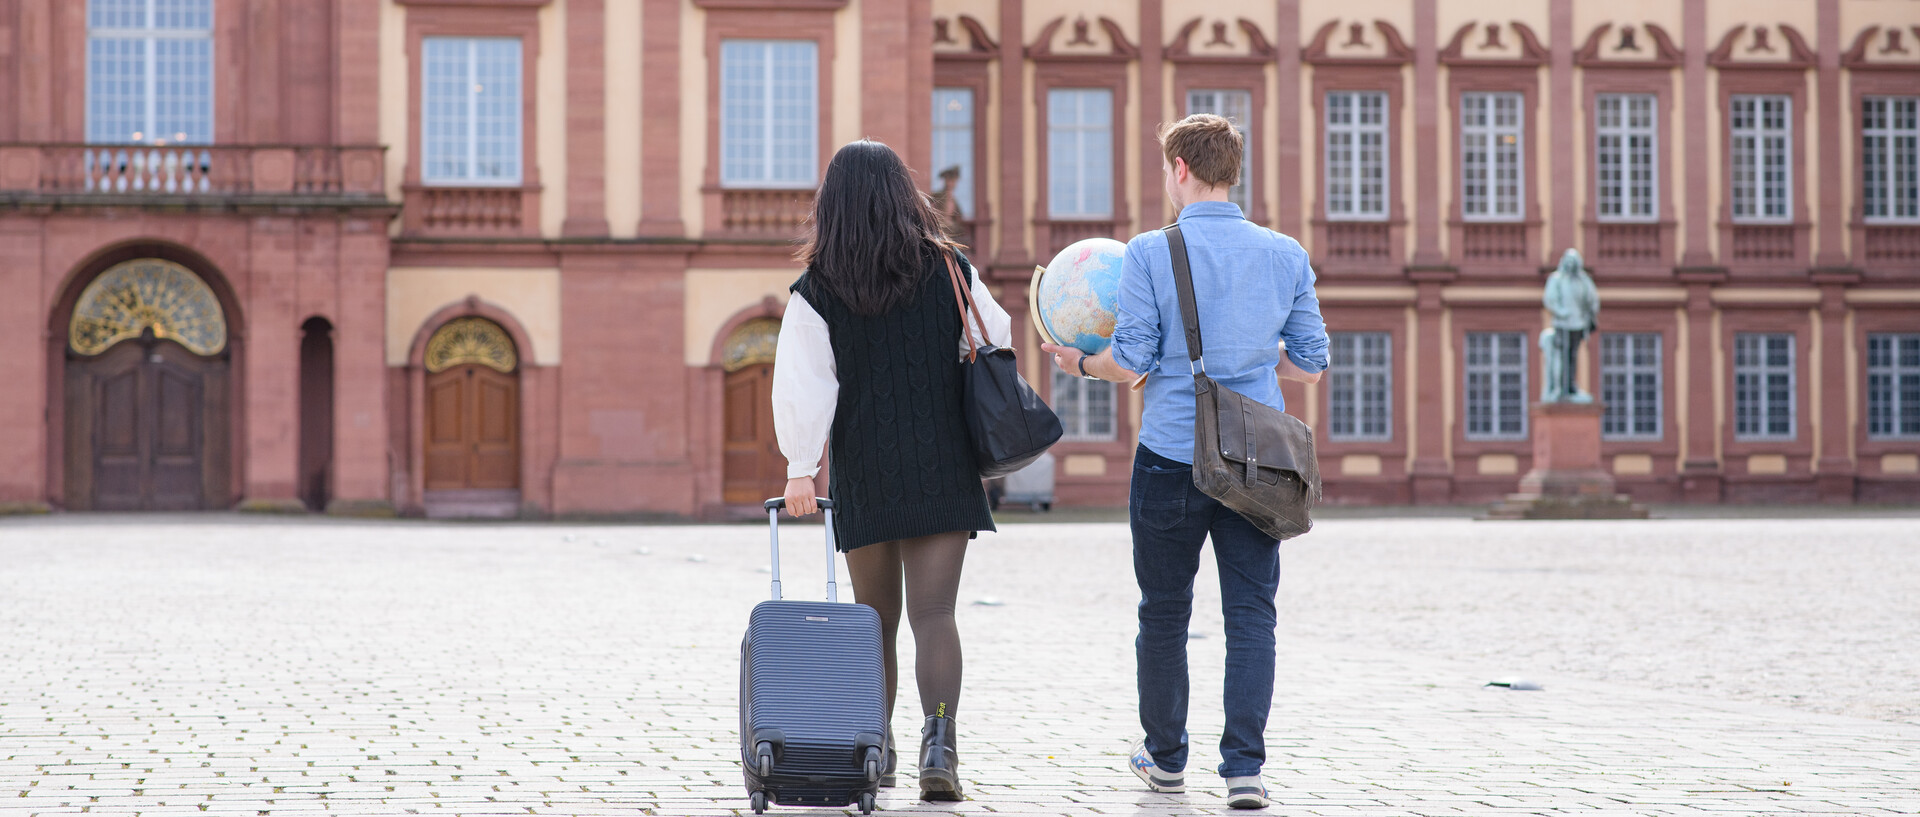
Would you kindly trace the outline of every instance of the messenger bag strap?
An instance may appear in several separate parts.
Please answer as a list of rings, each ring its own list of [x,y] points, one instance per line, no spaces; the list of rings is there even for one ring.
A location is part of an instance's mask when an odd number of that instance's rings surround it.
[[[1190,364],[1197,363],[1197,373],[1204,374],[1203,350],[1199,320],[1187,252],[1180,226],[1176,223],[1164,229],[1172,261],[1173,275],[1177,289]]]

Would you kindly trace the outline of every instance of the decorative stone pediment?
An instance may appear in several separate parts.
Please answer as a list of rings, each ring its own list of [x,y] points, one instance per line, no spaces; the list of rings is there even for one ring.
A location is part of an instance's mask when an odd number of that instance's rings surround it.
[[[1783,24],[1772,26],[1761,24],[1751,25],[1741,24],[1727,31],[1708,57],[1709,64],[1722,68],[1733,67],[1776,68],[1800,70],[1813,67],[1816,62],[1815,54],[1807,45],[1804,37],[1794,26]]]
[[[1037,60],[1075,60],[1098,59],[1121,61],[1133,60],[1138,54],[1138,48],[1126,35],[1119,23],[1105,16],[1098,17],[1096,26],[1083,15],[1070,20],[1063,16],[1048,22],[1026,48],[1027,56]]]
[[[1541,65],[1547,62],[1549,54],[1532,28],[1520,22],[1469,21],[1456,30],[1448,44],[1439,54],[1440,62],[1447,64],[1476,64]]]
[[[1593,30],[1575,56],[1576,64],[1589,67],[1634,67],[1667,68],[1678,66],[1682,63],[1682,54],[1666,30],[1657,24],[1649,22],[1639,23],[1602,23]]]
[[[429,339],[424,356],[425,369],[430,373],[437,373],[458,365],[473,364],[483,365],[504,373],[512,373],[517,365],[517,357],[513,341],[504,329],[493,321],[480,317],[469,316],[454,319],[439,328]]]
[[[1855,36],[1851,47],[1843,54],[1841,62],[1851,70],[1897,70],[1920,71],[1920,24],[1903,27],[1895,25],[1871,25],[1862,29]]]
[[[1230,25],[1226,19],[1194,17],[1183,25],[1166,49],[1167,58],[1174,60],[1269,61],[1275,56],[1274,47],[1254,21],[1240,17]]]
[[[980,20],[968,14],[960,14],[952,17],[938,17],[933,20],[933,45],[936,56],[970,56],[984,58],[999,55],[999,44]]]
[[[1403,64],[1413,61],[1413,52],[1395,26],[1383,20],[1375,20],[1370,23],[1355,19],[1333,19],[1322,24],[1302,53],[1303,62],[1318,64]]]

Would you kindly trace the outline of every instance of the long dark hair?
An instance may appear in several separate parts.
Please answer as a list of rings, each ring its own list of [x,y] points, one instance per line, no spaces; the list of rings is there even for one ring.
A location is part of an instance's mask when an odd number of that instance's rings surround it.
[[[830,161],[816,196],[810,219],[812,230],[796,256],[823,285],[854,312],[869,315],[882,313],[909,300],[927,272],[928,257],[957,248],[941,231],[941,217],[915,185],[908,167],[892,149],[879,141],[861,140],[842,146]]]

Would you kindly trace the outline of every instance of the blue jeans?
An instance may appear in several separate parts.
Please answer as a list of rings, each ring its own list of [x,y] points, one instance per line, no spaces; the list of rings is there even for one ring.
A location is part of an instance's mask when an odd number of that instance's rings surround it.
[[[1140,715],[1147,747],[1157,765],[1168,771],[1184,771],[1189,751],[1186,727],[1189,699],[1187,647],[1195,577],[1203,544],[1211,536],[1221,587],[1227,651],[1223,696],[1225,718],[1219,773],[1224,777],[1258,775],[1265,760],[1264,733],[1272,699],[1276,657],[1276,597],[1279,580],[1278,544],[1238,514],[1194,487],[1189,466],[1156,454],[1144,447],[1138,448],[1132,477],[1129,512],[1134,546],[1134,567],[1141,594],[1136,652]]]

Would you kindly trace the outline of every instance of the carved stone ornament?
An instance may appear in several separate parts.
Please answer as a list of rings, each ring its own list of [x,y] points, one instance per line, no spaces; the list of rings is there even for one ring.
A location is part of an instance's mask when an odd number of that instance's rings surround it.
[[[512,373],[518,364],[513,340],[499,324],[485,318],[468,316],[454,319],[440,327],[427,342],[424,358],[426,371],[435,374],[458,365],[473,364],[483,365],[504,373]]]
[[[98,355],[124,340],[139,338],[149,328],[156,338],[171,340],[200,355],[212,356],[224,350],[227,342],[227,327],[219,300],[203,280],[183,266],[163,259],[148,258],[132,260],[113,266],[93,280],[80,294],[70,323],[69,345],[77,354]]]
[[[730,334],[723,348],[722,359],[722,370],[731,373],[750,366],[774,363],[781,322],[772,318],[757,318],[742,324]]]

